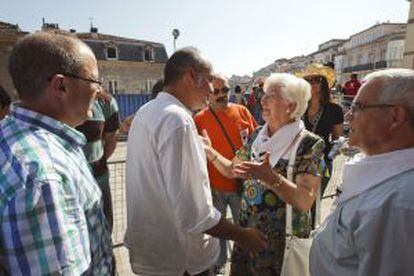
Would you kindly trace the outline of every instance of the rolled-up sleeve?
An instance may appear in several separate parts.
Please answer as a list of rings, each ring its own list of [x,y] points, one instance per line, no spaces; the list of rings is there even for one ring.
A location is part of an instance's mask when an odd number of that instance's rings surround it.
[[[190,123],[176,129],[170,136],[162,146],[160,150],[160,161],[166,187],[166,193],[174,212],[177,225],[185,231],[189,233],[202,233],[213,227],[219,222],[221,215],[219,211],[213,206],[209,181],[206,163],[206,158],[196,130]]]

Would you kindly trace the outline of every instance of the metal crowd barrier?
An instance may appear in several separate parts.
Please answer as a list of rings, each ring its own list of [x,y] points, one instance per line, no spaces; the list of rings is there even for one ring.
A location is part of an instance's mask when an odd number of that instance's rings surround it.
[[[126,205],[125,168],[126,163],[125,159],[120,161],[116,161],[108,162],[108,166],[110,174],[110,184],[112,196],[113,210],[114,219],[113,226],[112,240],[114,248],[123,246],[123,241],[126,229]],[[322,198],[323,199],[333,198],[339,195],[337,187],[340,186],[343,166],[345,162],[348,158],[341,155],[340,160],[336,160],[334,163],[334,170],[332,173],[331,181],[335,183],[327,185],[331,187]]]
[[[113,226],[112,239],[113,247],[123,246],[123,242],[124,236],[126,229],[126,202],[125,179],[125,160],[120,161],[108,162],[108,167],[110,175],[110,185],[112,197],[113,211]]]

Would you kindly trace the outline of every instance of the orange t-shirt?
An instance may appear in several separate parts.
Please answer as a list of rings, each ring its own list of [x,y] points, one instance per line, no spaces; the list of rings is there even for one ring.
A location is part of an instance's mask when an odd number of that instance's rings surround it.
[[[243,144],[242,139],[246,142],[253,132],[257,127],[256,121],[247,108],[241,105],[229,103],[225,109],[215,112],[225,129],[236,150],[240,148]],[[194,120],[200,134],[203,129],[207,131],[212,143],[213,148],[229,160],[233,159],[234,153],[222,130],[209,109],[210,108],[205,108],[194,116]],[[215,169],[214,165],[209,162],[208,167],[211,187],[220,191],[227,192],[236,192],[238,189],[236,181],[225,177]]]

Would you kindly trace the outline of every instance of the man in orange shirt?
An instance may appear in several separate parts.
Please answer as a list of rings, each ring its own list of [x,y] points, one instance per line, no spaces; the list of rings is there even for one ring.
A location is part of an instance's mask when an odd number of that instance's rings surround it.
[[[199,134],[205,129],[209,135],[213,148],[229,160],[233,159],[237,150],[246,143],[253,132],[257,128],[257,123],[249,111],[245,106],[228,102],[229,98],[228,93],[230,89],[226,76],[215,74],[213,81],[213,90],[209,96],[209,106],[200,111],[194,118]],[[232,211],[233,220],[237,221],[239,216],[240,202],[239,185],[236,180],[227,178],[218,172],[214,166],[209,163],[208,167],[213,199],[213,204],[222,214],[225,218],[228,205]],[[221,239],[221,250],[219,259],[216,265],[217,274],[223,270],[227,260],[226,241]]]

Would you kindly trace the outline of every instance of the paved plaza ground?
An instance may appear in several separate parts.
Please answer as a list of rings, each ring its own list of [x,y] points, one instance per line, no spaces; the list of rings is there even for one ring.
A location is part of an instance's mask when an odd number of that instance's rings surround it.
[[[109,161],[109,165],[111,174],[111,189],[113,198],[114,218],[113,242],[115,246],[114,252],[116,258],[118,275],[134,275],[131,271],[129,263],[129,258],[127,250],[122,244],[126,226],[126,214],[125,181],[125,174],[124,176],[126,153],[126,141],[118,143],[116,151]],[[340,155],[334,160],[332,176],[324,195],[330,195],[335,193],[337,187],[341,182],[342,169],[347,157]],[[322,200],[322,210],[321,215],[323,220],[329,214],[331,209],[334,198],[326,198]],[[229,275],[229,264],[226,270],[226,275]]]

